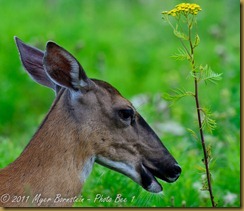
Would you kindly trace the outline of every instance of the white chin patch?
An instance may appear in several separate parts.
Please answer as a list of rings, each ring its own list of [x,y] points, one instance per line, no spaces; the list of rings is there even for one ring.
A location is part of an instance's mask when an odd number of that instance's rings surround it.
[[[101,164],[110,168],[126,175],[132,179],[136,182],[140,184],[141,180],[139,175],[134,168],[134,167],[128,164],[120,162],[110,160],[106,158],[101,156],[97,156],[96,160]]]

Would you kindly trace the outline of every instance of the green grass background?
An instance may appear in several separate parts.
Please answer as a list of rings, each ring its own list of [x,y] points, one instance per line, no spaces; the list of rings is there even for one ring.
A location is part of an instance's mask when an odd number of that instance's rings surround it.
[[[14,34],[24,41],[43,50],[46,42],[52,40],[63,46],[75,55],[83,66],[90,77],[101,79],[111,83],[127,98],[139,103],[137,109],[157,132],[169,150],[179,162],[183,170],[181,177],[173,184],[162,183],[165,195],[149,194],[138,185],[126,177],[96,164],[84,187],[82,195],[85,200],[73,206],[103,207],[168,207],[173,206],[178,207],[185,206],[190,207],[211,206],[207,191],[201,191],[203,159],[200,143],[193,139],[186,129],[196,129],[196,114],[193,99],[187,97],[171,108],[161,97],[162,93],[167,92],[175,88],[182,88],[193,90],[193,82],[188,77],[189,66],[186,62],[176,61],[171,58],[180,46],[179,41],[174,37],[170,27],[161,20],[161,11],[171,9],[182,1],[170,0],[42,0],[37,1],[27,0],[20,1],[10,0],[0,0],[0,137],[0,168],[4,167],[17,158],[29,141],[47,112],[54,98],[54,93],[50,90],[39,85],[32,81],[22,68],[13,38]],[[201,103],[207,105],[211,108],[218,123],[218,127],[213,134],[206,136],[207,145],[211,145],[213,161],[211,167],[213,182],[213,190],[218,207],[227,206],[240,206],[240,3],[236,0],[195,0],[203,8],[198,17],[198,30],[201,40],[196,52],[196,60],[203,64],[208,63],[214,71],[223,73],[223,80],[217,85],[201,85],[200,92]],[[93,202],[97,194],[112,198],[112,202]],[[117,194],[121,194],[128,202],[114,203]]]

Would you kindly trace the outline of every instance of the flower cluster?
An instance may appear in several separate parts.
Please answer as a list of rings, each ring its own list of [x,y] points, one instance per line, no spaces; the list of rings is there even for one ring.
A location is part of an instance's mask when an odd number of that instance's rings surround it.
[[[187,14],[197,15],[200,10],[201,12],[201,7],[199,5],[195,4],[186,3],[182,3],[177,5],[176,4],[175,8],[169,11],[163,11],[162,14],[170,15],[174,17],[179,15],[182,14],[189,15]]]

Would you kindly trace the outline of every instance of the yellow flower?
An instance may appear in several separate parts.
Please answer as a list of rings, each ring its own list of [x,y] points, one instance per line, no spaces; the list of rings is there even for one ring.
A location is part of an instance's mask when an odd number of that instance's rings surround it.
[[[170,15],[174,17],[180,15],[180,14],[184,14],[186,15],[188,14],[197,15],[200,10],[201,12],[201,7],[198,5],[194,3],[193,4],[187,3],[183,3],[176,5],[175,8],[169,11],[163,11],[162,14],[165,14]]]

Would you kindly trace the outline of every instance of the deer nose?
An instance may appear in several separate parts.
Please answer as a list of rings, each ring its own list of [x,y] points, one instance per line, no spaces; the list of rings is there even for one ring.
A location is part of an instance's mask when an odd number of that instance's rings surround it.
[[[181,167],[177,164],[173,164],[175,165],[171,167],[169,174],[167,178],[169,181],[169,182],[173,182],[177,180],[178,179],[180,175],[182,170],[181,171]]]
[[[177,180],[180,175],[182,170],[180,166],[177,164],[175,164],[173,170],[174,176],[175,174],[174,179]]]
[[[177,164],[175,164],[174,169],[175,174],[178,175],[176,174],[180,175],[182,170],[181,171],[181,167]]]

